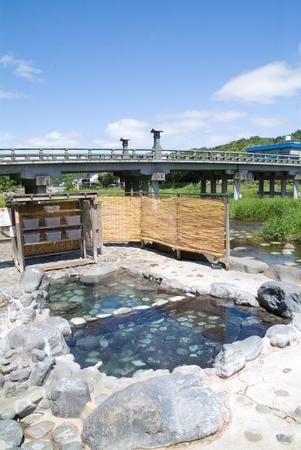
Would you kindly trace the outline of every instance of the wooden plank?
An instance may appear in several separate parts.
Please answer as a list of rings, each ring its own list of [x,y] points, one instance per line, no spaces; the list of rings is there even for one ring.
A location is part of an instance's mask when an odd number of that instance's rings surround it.
[[[90,264],[94,264],[94,261],[90,258],[85,259],[79,258],[81,259],[68,260],[52,262],[39,264],[35,265],[34,267],[40,268],[45,271],[64,269],[72,267],[78,267]]]

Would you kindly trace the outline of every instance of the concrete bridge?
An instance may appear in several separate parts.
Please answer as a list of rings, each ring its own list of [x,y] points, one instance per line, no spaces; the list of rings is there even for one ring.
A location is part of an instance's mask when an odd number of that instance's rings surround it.
[[[159,182],[165,180],[165,175],[175,171],[198,172],[200,179],[200,193],[205,194],[209,184],[211,193],[217,193],[217,184],[221,184],[221,193],[228,193],[228,180],[233,182],[234,199],[240,199],[240,181],[257,180],[259,185],[258,190],[260,196],[266,195],[275,196],[275,182],[280,180],[280,195],[285,197],[287,181],[294,180],[293,198],[299,198],[299,181],[301,177],[301,159],[297,156],[292,156],[238,153],[225,153],[213,151],[202,151],[162,150],[160,143],[160,130],[151,130],[154,134],[154,144],[152,149],[129,149],[128,144],[128,139],[121,138],[123,149],[56,148],[42,149],[27,148],[9,149],[0,149],[0,175],[9,175],[21,180],[27,193],[44,192],[52,177],[65,173],[88,172],[92,173],[105,172],[112,172],[120,177],[125,183],[125,193],[142,190],[147,192],[150,182],[154,193],[159,193]],[[269,180],[269,191],[264,193],[264,180]]]

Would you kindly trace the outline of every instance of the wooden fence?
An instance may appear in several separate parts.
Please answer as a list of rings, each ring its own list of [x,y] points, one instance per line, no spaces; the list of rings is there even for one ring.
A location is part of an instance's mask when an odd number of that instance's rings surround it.
[[[102,202],[102,230],[104,243],[138,242],[157,243],[168,246],[175,250],[180,250],[210,255],[216,257],[225,256],[227,244],[226,236],[227,220],[227,201],[223,198],[214,198],[167,196],[101,196],[97,199]]]

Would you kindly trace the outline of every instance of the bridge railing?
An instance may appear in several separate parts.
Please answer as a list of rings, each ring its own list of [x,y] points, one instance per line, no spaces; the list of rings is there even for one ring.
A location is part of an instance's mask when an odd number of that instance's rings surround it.
[[[114,161],[152,161],[157,160],[152,149],[128,149],[124,150],[120,149],[72,148],[44,148],[40,149],[30,148],[19,148],[11,149],[0,149],[0,163],[6,163],[65,162],[76,162],[103,161],[107,160]],[[301,159],[298,155],[260,154],[256,154],[241,152],[229,152],[207,151],[162,150],[160,160],[177,161],[221,162],[238,163],[255,163],[260,164],[264,163],[273,164],[301,164]]]

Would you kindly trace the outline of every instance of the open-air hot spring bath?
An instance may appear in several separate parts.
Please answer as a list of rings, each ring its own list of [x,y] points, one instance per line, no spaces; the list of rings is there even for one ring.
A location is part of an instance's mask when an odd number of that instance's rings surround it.
[[[282,320],[260,308],[239,307],[234,305],[232,301],[217,299],[208,296],[188,297],[162,292],[158,283],[131,276],[122,271],[98,284],[88,285],[81,283],[78,279],[52,282],[50,293],[50,307],[52,315],[59,315],[68,319],[83,317],[88,322],[80,328],[74,328],[73,335],[68,344],[77,362],[83,367],[93,365],[101,360],[103,364],[101,369],[108,375],[119,376],[130,376],[139,369],[172,369],[180,365],[198,365],[203,368],[212,366],[215,357],[219,352],[223,344],[246,338],[252,335],[265,336],[266,329]],[[123,310],[119,308],[131,308],[131,310]]]

